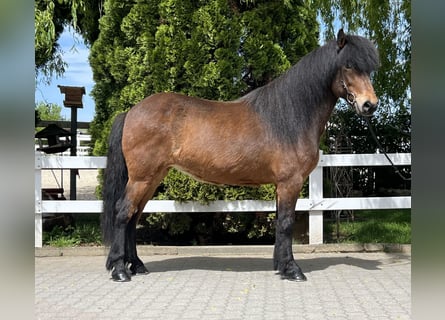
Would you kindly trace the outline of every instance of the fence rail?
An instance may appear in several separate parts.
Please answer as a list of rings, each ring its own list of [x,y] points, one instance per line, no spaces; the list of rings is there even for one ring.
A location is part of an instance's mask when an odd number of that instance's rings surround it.
[[[343,154],[327,155],[321,154],[318,165],[309,177],[309,198],[299,199],[296,206],[296,211],[309,211],[309,244],[323,244],[323,211],[328,210],[392,209],[401,208],[411,208],[411,196],[352,198],[323,198],[323,167],[335,167],[352,166],[356,167],[385,166],[390,165],[383,154]],[[37,151],[35,158],[35,247],[42,247],[42,216],[47,213],[99,213],[102,209],[102,201],[94,200],[65,200],[61,201],[51,200],[42,200],[41,171],[51,169],[95,169],[106,168],[106,157],[96,157],[88,156],[74,157],[46,155]],[[275,201],[246,200],[238,201],[214,201],[207,205],[204,205],[194,201],[183,203],[167,200],[153,200],[148,202],[143,212],[256,212],[266,212],[275,211]],[[387,154],[396,166],[411,166],[411,153],[406,153]]]

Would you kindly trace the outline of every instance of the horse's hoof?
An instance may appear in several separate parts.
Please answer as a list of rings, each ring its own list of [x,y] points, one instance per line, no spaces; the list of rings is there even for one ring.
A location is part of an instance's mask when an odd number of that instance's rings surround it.
[[[112,273],[112,279],[117,282],[127,282],[131,281],[131,277],[126,273],[128,272],[122,271],[115,271],[115,269]]]
[[[133,276],[134,275],[148,274],[149,272],[146,267],[142,264],[140,265],[136,265],[138,266],[131,265],[130,270]]]
[[[307,279],[305,275],[301,272],[294,272],[296,271],[292,272],[281,274],[281,279],[290,280],[288,281],[302,282],[307,281]]]

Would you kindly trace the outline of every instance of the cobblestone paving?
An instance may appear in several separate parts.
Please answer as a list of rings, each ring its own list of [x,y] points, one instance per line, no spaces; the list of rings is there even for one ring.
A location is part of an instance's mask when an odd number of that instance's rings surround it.
[[[208,320],[225,319],[374,319],[411,319],[411,258],[410,254],[382,253],[312,253],[294,255],[308,278],[308,282],[298,283],[281,280],[271,268],[272,262],[270,255],[239,256],[146,256],[142,258],[151,274],[133,277],[130,283],[114,283],[104,268],[105,256],[66,257],[35,257],[35,314],[37,319],[95,319],[164,319],[204,319]]]

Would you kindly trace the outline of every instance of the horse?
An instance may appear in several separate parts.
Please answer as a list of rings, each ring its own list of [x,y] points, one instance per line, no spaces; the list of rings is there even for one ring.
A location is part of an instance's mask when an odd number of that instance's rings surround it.
[[[371,82],[371,73],[377,70],[379,65],[378,51],[370,40],[360,36],[347,34],[340,28],[336,38],[319,47],[305,56],[281,76],[233,101],[214,101],[173,93],[157,93],[145,98],[127,111],[116,116],[111,128],[103,188],[103,210],[101,221],[104,244],[110,248],[105,266],[114,281],[122,282],[129,281],[133,275],[149,273],[136,251],[136,225],[146,204],[152,197],[159,184],[171,168],[175,168],[201,181],[219,185],[257,186],[263,184],[274,184],[276,188],[276,232],[273,256],[273,266],[283,280],[306,281],[306,277],[294,258],[292,250],[292,235],[297,199],[304,182],[318,163],[320,138],[338,99],[342,98],[361,116],[370,117],[377,108],[378,100]]]

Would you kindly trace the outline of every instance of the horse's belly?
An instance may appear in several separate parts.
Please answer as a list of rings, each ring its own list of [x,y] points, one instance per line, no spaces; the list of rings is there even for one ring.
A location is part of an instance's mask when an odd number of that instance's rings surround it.
[[[248,175],[237,175],[230,172],[216,172],[212,170],[197,170],[199,171],[192,170],[175,165],[173,167],[186,174],[198,181],[218,185],[227,185],[250,186],[258,186],[264,184],[271,183],[273,179],[268,179],[264,177],[255,177]]]
[[[252,156],[252,154],[234,155],[228,157],[227,153],[219,155],[215,154],[205,157],[201,150],[200,157],[196,155],[182,158],[172,166],[191,176],[198,181],[220,185],[259,185],[273,182],[273,174],[267,161]]]

